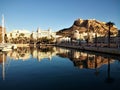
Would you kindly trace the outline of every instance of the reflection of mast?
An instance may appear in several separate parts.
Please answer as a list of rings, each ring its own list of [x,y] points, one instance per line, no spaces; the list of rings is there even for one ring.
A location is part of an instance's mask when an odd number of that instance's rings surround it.
[[[4,15],[2,15],[2,43],[4,43],[4,27],[5,29],[4,24]]]
[[[2,69],[2,75],[4,81],[5,79],[5,62],[4,58],[5,60],[4,55],[3,53],[3,58]]]

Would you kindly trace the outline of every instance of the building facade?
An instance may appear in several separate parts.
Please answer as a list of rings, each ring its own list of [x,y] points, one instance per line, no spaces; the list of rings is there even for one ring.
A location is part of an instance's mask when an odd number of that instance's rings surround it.
[[[11,32],[7,33],[7,42],[10,43],[21,43],[25,42],[25,43],[29,42],[30,37],[31,33],[27,30],[14,30]]]
[[[51,29],[45,30],[41,30],[39,27],[37,30],[37,37],[40,38],[45,37],[49,38],[49,39],[53,37],[54,39],[56,37],[56,33],[51,31]]]
[[[52,32],[51,29],[45,30],[41,30],[39,27],[36,32],[32,32],[31,37],[32,39],[37,40],[41,38],[45,38],[50,39],[52,38],[56,39],[56,32]]]
[[[2,43],[2,26],[0,26],[0,43]],[[6,33],[6,28],[4,28],[4,33]]]

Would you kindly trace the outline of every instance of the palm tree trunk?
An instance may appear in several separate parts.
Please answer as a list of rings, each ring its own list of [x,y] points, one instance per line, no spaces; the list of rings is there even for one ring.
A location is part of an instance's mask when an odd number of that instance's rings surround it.
[[[110,48],[110,27],[109,25],[108,37],[108,48]]]

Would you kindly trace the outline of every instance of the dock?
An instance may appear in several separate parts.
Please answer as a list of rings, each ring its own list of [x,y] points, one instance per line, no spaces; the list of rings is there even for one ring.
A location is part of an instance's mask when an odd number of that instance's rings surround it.
[[[13,49],[16,49],[18,47],[14,44],[6,43],[0,43],[0,51],[9,51]]]
[[[102,53],[111,54],[120,55],[120,48],[115,48],[101,47],[94,47],[88,46],[84,46],[74,45],[76,46],[72,45],[58,45],[56,46],[62,47],[74,49],[80,50],[84,50],[89,51]]]

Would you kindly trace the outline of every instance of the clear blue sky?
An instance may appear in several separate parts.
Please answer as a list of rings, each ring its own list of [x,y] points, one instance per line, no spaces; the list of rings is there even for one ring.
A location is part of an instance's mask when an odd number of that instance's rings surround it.
[[[37,27],[39,27],[44,30],[48,29],[49,27],[54,31],[60,30],[61,29],[70,27],[76,19],[80,18],[83,19],[95,19],[101,21],[107,22],[110,21],[114,22],[116,26],[120,29],[120,0],[0,0],[0,14],[2,17],[2,13],[4,14],[5,20],[5,25],[7,28],[7,32],[11,31],[14,29],[26,29],[32,31],[36,31]],[[0,24],[1,26],[1,22]],[[0,19],[1,21],[1,18]]]

